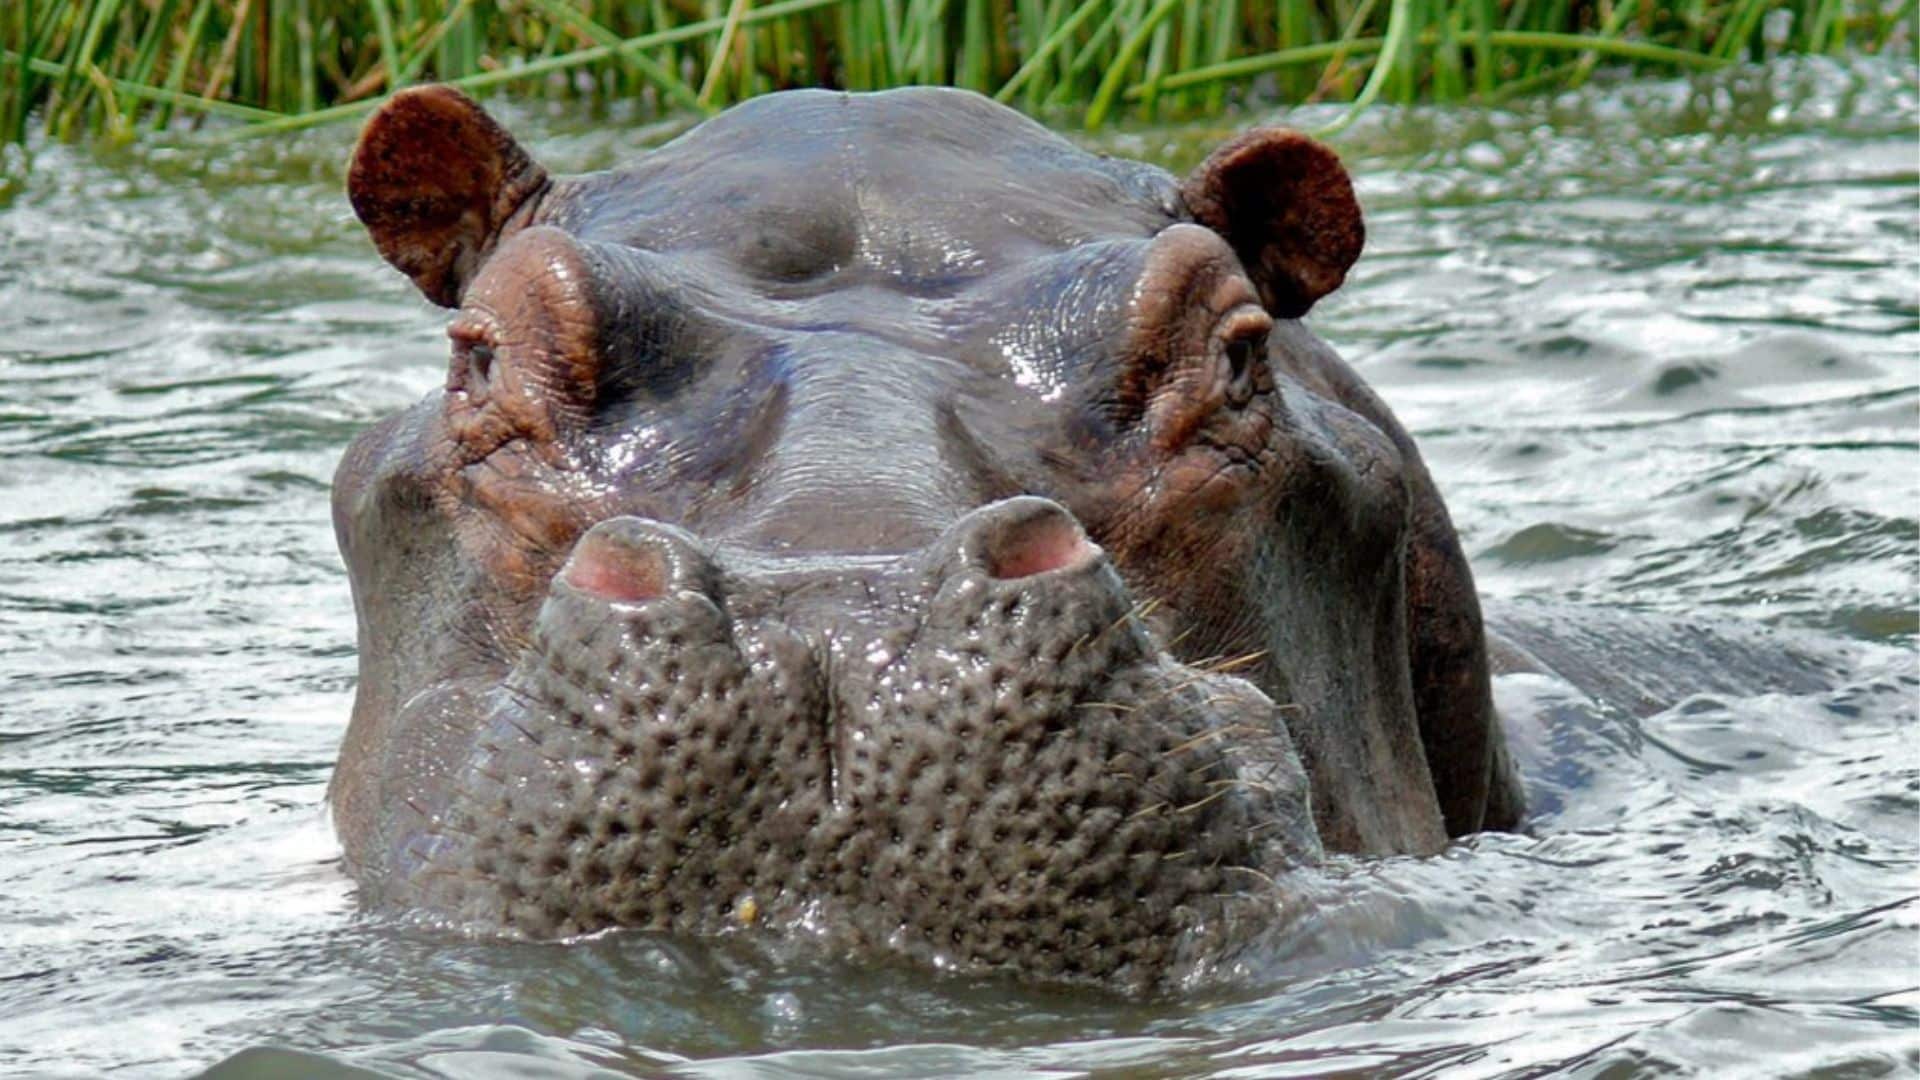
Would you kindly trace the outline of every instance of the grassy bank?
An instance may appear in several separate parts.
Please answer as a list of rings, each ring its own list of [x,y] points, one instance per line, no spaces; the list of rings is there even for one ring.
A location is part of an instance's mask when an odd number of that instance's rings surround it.
[[[117,138],[213,115],[235,135],[263,134],[360,115],[393,90],[419,81],[452,81],[474,90],[510,85],[517,94],[641,97],[662,110],[711,110],[759,93],[801,85],[869,89],[921,82],[967,86],[1039,114],[1073,114],[1093,128],[1117,116],[1175,116],[1217,109],[1229,95],[1251,94],[1278,101],[1482,99],[1579,82],[1602,64],[1669,72],[1791,52],[1913,49],[1916,0],[1891,4],[1842,0],[1392,0],[5,0],[0,3],[0,141],[20,140],[37,123],[59,138],[98,133]]]

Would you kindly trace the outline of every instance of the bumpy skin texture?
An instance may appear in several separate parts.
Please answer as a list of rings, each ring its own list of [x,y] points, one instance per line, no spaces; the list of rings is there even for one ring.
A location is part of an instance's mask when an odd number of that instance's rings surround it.
[[[1348,180],[1331,152],[1294,133],[1267,129],[1236,138],[1181,182],[1150,166],[1089,156],[1014,113],[959,91],[779,94],[738,107],[619,172],[552,179],[469,99],[435,87],[400,95],[370,121],[350,174],[350,197],[382,253],[454,316],[447,388],[357,439],[335,478],[336,525],[360,613],[361,685],[331,795],[349,866],[373,902],[548,938],[622,926],[700,933],[793,926],[947,965],[1146,983],[1217,960],[1280,915],[1288,873],[1327,852],[1430,854],[1455,834],[1516,824],[1521,807],[1488,695],[1485,649],[1470,573],[1413,443],[1356,375],[1297,320],[1357,257],[1363,232]]]

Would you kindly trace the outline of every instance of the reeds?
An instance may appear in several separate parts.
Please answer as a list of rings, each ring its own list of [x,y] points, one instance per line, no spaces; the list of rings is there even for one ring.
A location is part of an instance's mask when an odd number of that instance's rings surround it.
[[[1038,114],[1077,114],[1092,128],[1119,114],[1172,117],[1217,111],[1229,94],[1295,102],[1487,98],[1578,82],[1603,63],[1664,72],[1792,52],[1913,49],[1916,0],[1297,0],[0,0],[0,142],[22,140],[35,122],[61,139],[86,134],[119,137],[213,115],[231,121],[230,135],[263,134],[358,115],[399,87],[432,79],[478,89],[509,83],[522,95],[640,98],[659,110],[710,110],[770,90],[801,86],[871,89],[924,82],[973,88]]]

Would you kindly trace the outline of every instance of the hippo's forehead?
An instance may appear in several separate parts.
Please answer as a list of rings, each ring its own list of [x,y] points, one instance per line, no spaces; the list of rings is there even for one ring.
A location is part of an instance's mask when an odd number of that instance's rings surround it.
[[[909,293],[943,293],[1014,264],[1095,240],[1149,237],[1183,215],[1175,180],[1160,168],[1087,154],[1028,119],[973,95],[930,88],[873,95],[809,92],[765,97],[735,109],[655,151],[636,167],[564,181],[540,216],[583,239],[687,256],[704,256],[780,290],[830,289],[839,283],[886,284]]]

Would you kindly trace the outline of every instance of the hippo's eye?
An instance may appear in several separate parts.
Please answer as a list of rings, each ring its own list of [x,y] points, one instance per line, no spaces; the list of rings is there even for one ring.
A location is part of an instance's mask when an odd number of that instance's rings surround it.
[[[491,346],[483,343],[475,343],[466,350],[466,359],[471,373],[476,381],[483,384],[489,381],[495,352]]]
[[[1265,354],[1267,335],[1271,327],[1271,319],[1257,309],[1230,317],[1224,331],[1224,351],[1228,400],[1235,406],[1245,406],[1263,381],[1260,372],[1261,362]]]
[[[1226,349],[1229,366],[1229,379],[1237,384],[1244,379],[1254,357],[1254,342],[1242,338],[1228,342]]]
[[[476,404],[486,399],[491,385],[496,363],[495,339],[486,328],[459,321],[447,331],[454,347],[446,386],[449,391],[464,393]]]

